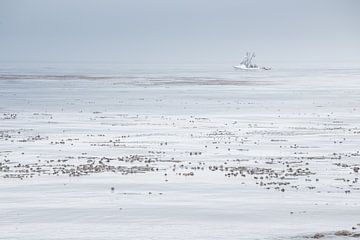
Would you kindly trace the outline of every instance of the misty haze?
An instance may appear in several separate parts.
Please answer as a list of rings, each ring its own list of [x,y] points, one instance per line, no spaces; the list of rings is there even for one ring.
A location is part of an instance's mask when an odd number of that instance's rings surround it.
[[[155,239],[254,240],[358,239],[360,235],[360,3],[354,0],[312,0],[296,1],[274,0],[226,0],[222,1],[188,0],[144,0],[140,1],[120,0],[0,0],[0,217],[0,239],[49,240]]]

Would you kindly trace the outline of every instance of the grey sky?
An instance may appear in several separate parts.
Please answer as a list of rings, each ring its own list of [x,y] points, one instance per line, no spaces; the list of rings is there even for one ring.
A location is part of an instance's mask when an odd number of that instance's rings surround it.
[[[266,0],[262,1],[224,0],[218,1],[202,0],[84,0],[0,0],[0,61],[98,61],[128,63],[225,63],[239,60],[247,49],[257,51],[258,58],[265,62],[276,61],[332,61],[330,60],[360,62],[360,1],[352,0],[297,0]]]

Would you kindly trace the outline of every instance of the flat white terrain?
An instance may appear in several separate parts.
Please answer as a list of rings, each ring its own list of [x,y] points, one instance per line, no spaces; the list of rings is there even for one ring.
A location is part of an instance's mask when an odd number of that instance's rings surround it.
[[[38,72],[6,68],[0,73],[0,239],[29,239],[34,240],[63,239],[207,239],[304,239],[317,235],[323,239],[353,239],[358,236],[360,224],[360,69],[277,69],[270,71],[248,72],[234,71],[230,68],[180,68],[157,68],[119,69],[106,70],[59,71],[49,68]]]

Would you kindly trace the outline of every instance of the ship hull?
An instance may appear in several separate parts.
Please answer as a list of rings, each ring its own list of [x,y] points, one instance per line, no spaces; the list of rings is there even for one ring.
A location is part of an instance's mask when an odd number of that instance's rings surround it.
[[[237,66],[232,66],[235,68],[233,69],[240,70],[258,70],[261,68],[255,67],[251,68],[241,65]]]

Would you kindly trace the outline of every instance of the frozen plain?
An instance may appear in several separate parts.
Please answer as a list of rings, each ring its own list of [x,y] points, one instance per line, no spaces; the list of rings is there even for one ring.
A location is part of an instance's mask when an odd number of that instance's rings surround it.
[[[354,237],[335,236],[337,230],[349,230],[354,236],[360,227],[360,170],[360,69],[276,69],[272,71],[240,72],[224,67],[172,67],[135,68],[127,67],[107,69],[101,66],[95,69],[67,70],[51,68],[36,70],[10,67],[2,69],[0,79],[0,235],[0,239],[305,239],[320,233],[324,235],[323,239],[354,239]]]

